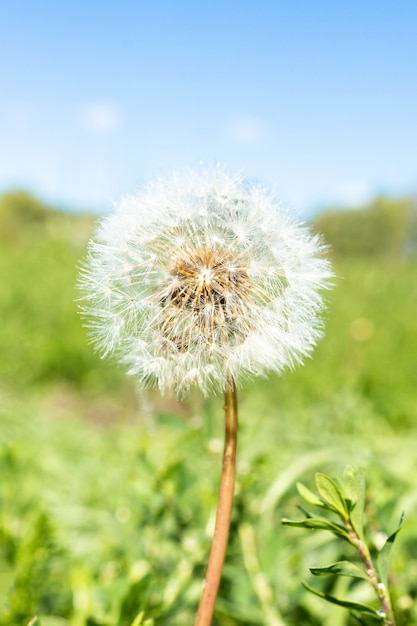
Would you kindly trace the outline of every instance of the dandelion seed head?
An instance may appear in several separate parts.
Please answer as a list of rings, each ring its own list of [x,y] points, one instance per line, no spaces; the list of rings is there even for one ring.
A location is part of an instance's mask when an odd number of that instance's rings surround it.
[[[102,356],[112,354],[127,368],[127,372],[144,384],[158,386],[161,391],[173,391],[181,395],[196,385],[204,392],[226,390],[232,380],[238,384],[245,379],[294,366],[310,354],[322,332],[323,290],[328,287],[333,272],[322,254],[324,246],[304,225],[293,222],[275,195],[262,187],[248,183],[239,175],[232,176],[221,167],[210,170],[189,170],[149,183],[139,195],[122,198],[112,215],[102,220],[89,247],[88,258],[80,280],[83,297],[82,313],[86,316],[92,339]]]

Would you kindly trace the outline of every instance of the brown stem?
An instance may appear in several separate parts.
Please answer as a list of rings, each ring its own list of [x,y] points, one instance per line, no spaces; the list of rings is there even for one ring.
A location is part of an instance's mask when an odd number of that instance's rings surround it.
[[[368,577],[380,601],[384,616],[383,626],[395,626],[395,620],[389,594],[383,583],[378,580],[377,574],[367,545],[360,538],[349,520],[345,520],[345,525],[349,531],[350,541],[357,548],[360,557],[365,566]]]
[[[216,600],[220,583],[222,570],[227,547],[232,509],[235,477],[237,435],[237,395],[235,386],[232,382],[230,389],[225,392],[225,441],[223,457],[223,462],[215,527],[209,559],[201,598],[196,619],[195,626],[207,626],[211,625]]]

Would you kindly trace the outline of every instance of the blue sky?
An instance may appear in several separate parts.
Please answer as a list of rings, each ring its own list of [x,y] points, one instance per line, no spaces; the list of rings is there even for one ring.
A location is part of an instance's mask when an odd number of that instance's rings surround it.
[[[332,0],[256,1],[117,1],[73,0],[69,2],[16,0],[2,3],[0,30],[0,190],[23,187],[37,194],[44,200],[68,208],[106,211],[119,196],[136,191],[145,180],[185,166],[219,162],[275,187],[286,202],[304,213],[329,203],[354,204],[362,202],[381,192],[396,195],[417,192],[417,1],[353,0],[345,3]]]

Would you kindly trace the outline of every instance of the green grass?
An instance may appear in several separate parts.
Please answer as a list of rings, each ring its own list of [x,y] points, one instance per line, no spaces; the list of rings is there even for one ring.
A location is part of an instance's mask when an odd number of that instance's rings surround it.
[[[220,469],[223,427],[222,398],[203,400],[196,392],[185,402],[159,397],[155,392],[139,391],[114,363],[99,360],[92,352],[76,312],[74,283],[92,221],[56,215],[47,228],[39,227],[18,240],[4,241],[0,251],[0,311],[2,322],[0,329],[0,626],[25,625],[37,613],[43,626],[130,626],[141,611],[158,626],[190,626],[194,618],[210,542]],[[316,471],[339,475],[346,464],[359,464],[367,470],[370,534],[392,531],[404,510],[407,518],[392,552],[392,578],[399,626],[417,623],[417,612],[412,600],[417,591],[417,497],[415,492],[417,420],[417,324],[414,304],[417,300],[416,262],[405,261],[338,259],[335,289],[330,293],[325,335],[310,362],[284,377],[253,381],[240,391],[240,429],[237,491],[230,544],[216,614],[216,626],[304,626],[345,626],[351,623],[343,609],[329,607],[303,590],[301,580],[312,580],[308,568],[348,557],[328,536],[282,527],[281,517],[298,517],[295,483],[299,480],[311,486]],[[335,591],[345,593],[342,583]]]

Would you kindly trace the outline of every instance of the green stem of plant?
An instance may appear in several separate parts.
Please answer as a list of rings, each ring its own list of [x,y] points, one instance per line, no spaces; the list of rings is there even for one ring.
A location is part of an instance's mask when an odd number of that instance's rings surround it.
[[[195,626],[210,626],[212,621],[227,547],[234,494],[236,459],[238,418],[237,413],[237,394],[235,385],[232,381],[230,389],[225,392],[225,439],[222,470],[214,534],[201,598],[196,619]]]
[[[365,542],[360,539],[349,520],[344,520],[349,531],[350,541],[357,549],[360,557],[364,565],[371,584],[376,592],[381,604],[381,607],[384,613],[384,626],[396,626],[394,615],[388,590],[383,583],[379,581],[371,556],[369,549]]]

